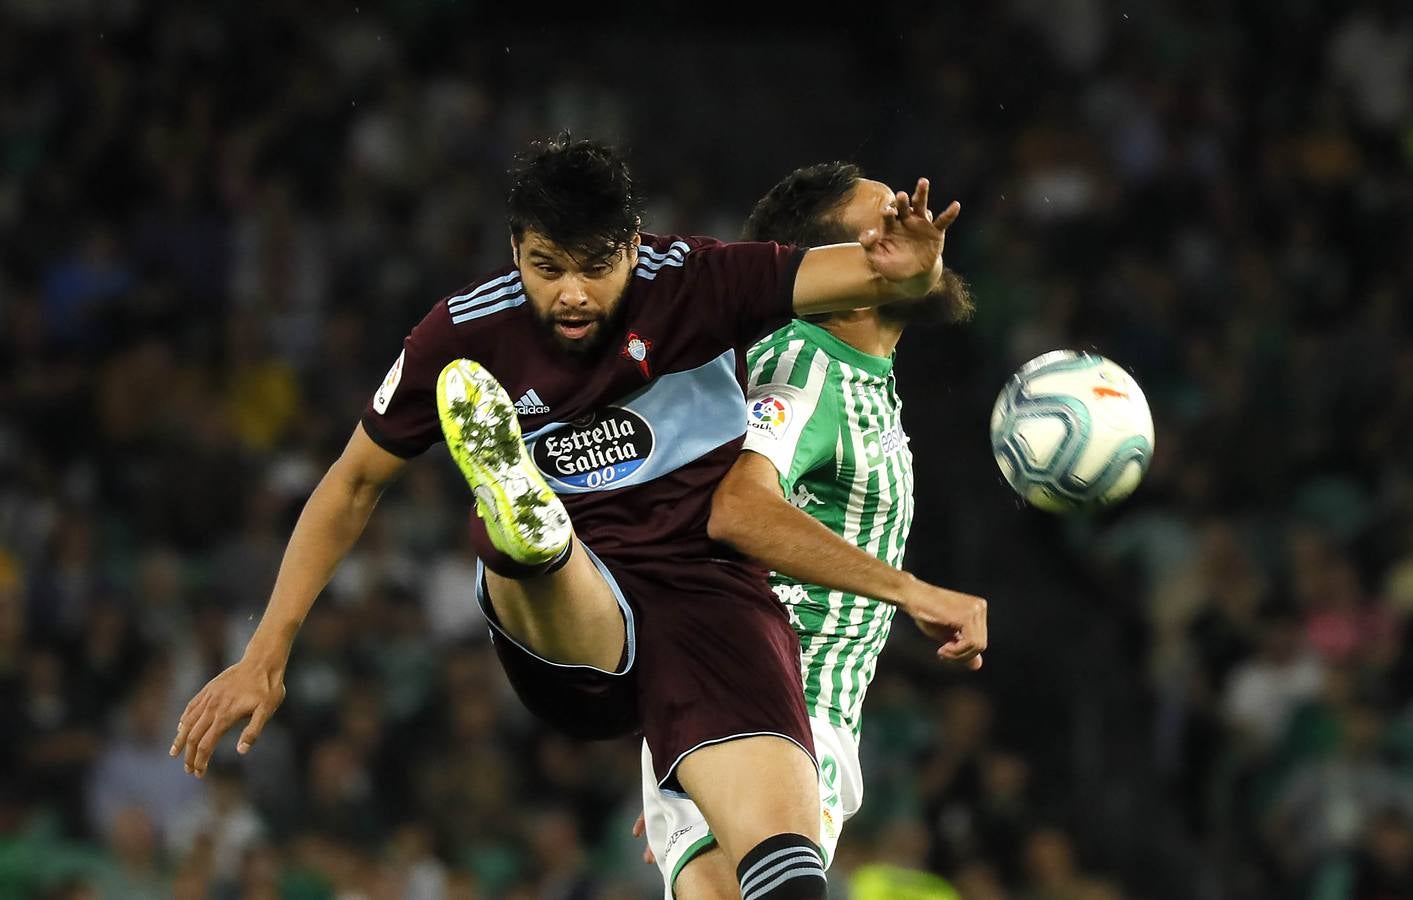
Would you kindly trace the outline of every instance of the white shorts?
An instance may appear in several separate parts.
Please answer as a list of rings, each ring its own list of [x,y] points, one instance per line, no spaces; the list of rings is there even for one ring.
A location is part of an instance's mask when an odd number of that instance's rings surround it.
[[[674,900],[673,885],[682,868],[694,858],[715,845],[715,840],[701,812],[685,793],[659,788],[650,753],[645,742],[642,749],[643,808],[648,844],[663,875],[665,900]],[[811,718],[811,726],[820,772],[821,817],[820,830],[822,850],[826,869],[832,860],[844,822],[856,813],[862,803],[863,785],[856,739],[849,728],[834,725],[823,719]]]

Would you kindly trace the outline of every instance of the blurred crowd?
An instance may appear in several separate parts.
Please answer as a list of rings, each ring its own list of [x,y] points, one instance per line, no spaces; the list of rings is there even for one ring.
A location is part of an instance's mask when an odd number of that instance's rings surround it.
[[[965,207],[947,250],[979,301],[973,325],[904,337],[897,368],[918,470],[918,515],[908,564],[923,577],[990,598],[994,649],[978,677],[939,672],[911,627],[897,628],[865,713],[866,805],[840,844],[833,895],[874,900],[903,872],[919,898],[982,900],[1386,900],[1413,895],[1413,12],[1399,2],[1015,0],[919,14],[916,4],[874,3],[869,34],[760,11],[753,28],[713,11],[685,31],[667,17],[589,10],[563,21],[444,0],[296,5],[0,0],[0,717],[0,897],[427,898],[622,900],[660,896],[629,829],[638,808],[637,754],[629,743],[577,746],[541,729],[509,694],[472,601],[464,485],[435,450],[390,491],[304,627],[288,673],[288,699],[250,758],[225,745],[202,782],[165,755],[178,714],[195,690],[239,655],[266,598],[292,521],[414,324],[434,301],[507,257],[500,211],[505,166],[526,140],[565,128],[624,142],[651,199],[648,230],[733,236],[754,199],[795,165],[844,157],[903,187],[921,173]],[[995,391],[1020,361],[1057,346],[1094,347],[1135,371],[1156,411],[1157,461],[1135,498],[1101,517],[1058,521],[1018,507],[991,462],[984,428]]]

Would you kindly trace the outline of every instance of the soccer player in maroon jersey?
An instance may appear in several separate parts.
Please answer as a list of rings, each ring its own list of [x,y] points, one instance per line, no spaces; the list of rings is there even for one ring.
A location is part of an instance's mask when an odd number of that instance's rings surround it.
[[[533,148],[515,171],[508,206],[512,263],[438,303],[409,336],[345,449],[313,493],[292,534],[269,604],[242,660],[209,682],[183,712],[172,751],[200,776],[221,734],[249,716],[236,748],[246,753],[283,697],[284,671],[295,633],[320,590],[364,526],[381,489],[413,457],[443,438],[473,491],[477,514],[470,521],[482,565],[475,592],[491,624],[493,644],[525,706],[572,736],[604,739],[641,730],[652,751],[660,784],[694,798],[751,900],[810,900],[826,896],[818,845],[818,788],[799,675],[799,644],[761,569],[711,540],[706,531],[713,488],[734,462],[744,436],[744,352],[754,339],[795,315],[854,308],[927,295],[941,279],[944,232],[960,211],[955,203],[933,220],[924,181],[860,241],[804,251],[772,244],[641,235],[638,204],[626,165],[613,149],[595,142],[562,140]],[[952,636],[942,652],[968,660],[985,649],[984,610],[943,610],[937,614]]]

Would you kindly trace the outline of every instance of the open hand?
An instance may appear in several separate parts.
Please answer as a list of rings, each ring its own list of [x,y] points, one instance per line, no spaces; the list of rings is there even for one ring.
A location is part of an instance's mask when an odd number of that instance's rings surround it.
[[[248,717],[250,721],[239,738],[237,752],[246,754],[258,739],[265,724],[284,699],[283,669],[260,664],[243,659],[209,681],[188,704],[178,723],[175,739],[169,751],[173,758],[185,753],[185,770],[199,778],[204,775],[215,747],[223,735],[233,726]]]
[[[918,297],[925,294],[940,280],[946,229],[956,220],[960,212],[960,204],[953,200],[940,215],[934,216],[928,207],[929,181],[921,177],[911,198],[903,190],[896,193],[894,205],[885,211],[883,228],[871,228],[858,237],[874,270],[888,281],[898,283],[919,281]]]

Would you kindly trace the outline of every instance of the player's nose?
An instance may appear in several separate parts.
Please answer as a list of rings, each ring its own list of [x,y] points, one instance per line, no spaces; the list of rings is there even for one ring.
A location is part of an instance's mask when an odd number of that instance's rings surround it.
[[[589,295],[580,279],[572,277],[561,278],[559,302],[565,305],[579,307],[587,305],[589,301]]]

